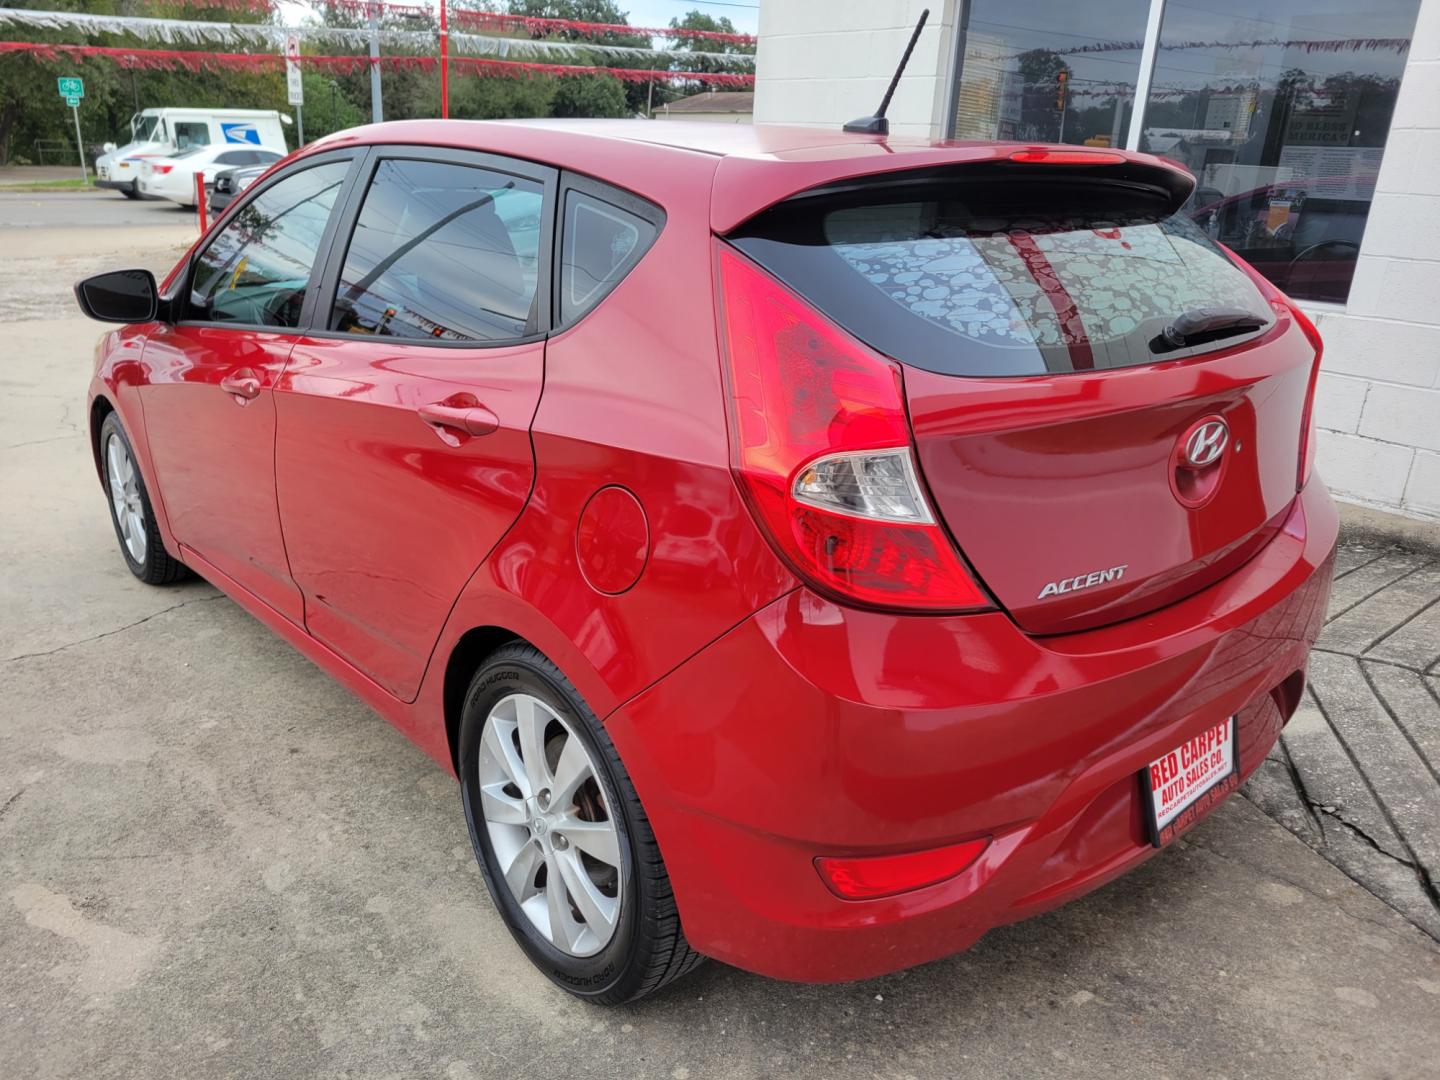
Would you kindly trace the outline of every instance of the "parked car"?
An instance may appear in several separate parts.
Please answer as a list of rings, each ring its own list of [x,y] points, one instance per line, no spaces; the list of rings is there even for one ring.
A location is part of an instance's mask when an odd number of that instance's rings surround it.
[[[88,411],[95,460],[126,566],[152,585],[198,572],[355,692],[457,777],[475,854],[500,916],[535,965],[573,995],[610,1004],[647,995],[708,956],[772,977],[821,982],[874,976],[965,949],[988,930],[1082,895],[1157,854],[1258,768],[1296,707],[1329,592],[1338,515],[1314,468],[1311,408],[1322,343],[1301,311],[1181,213],[1194,178],[1147,154],[996,143],[935,144],[798,128],[631,122],[482,123],[416,120],[322,138],[253,186],[158,286],[143,269],[104,274],[76,286],[88,315],[123,324],[100,343]]]
[[[269,169],[269,164],[227,169],[218,173],[208,189],[210,208],[217,213],[225,209],[241,193]]]
[[[145,158],[137,181],[139,194],[168,199],[183,206],[194,207],[196,200],[196,174],[202,174],[208,186],[220,172],[232,167],[260,165],[267,167],[285,156],[285,151],[271,148],[238,148],[221,144],[196,147],[167,158]]]
[[[138,181],[143,163],[148,158],[169,157],[193,148],[212,144],[235,146],[285,146],[284,125],[291,124],[291,118],[274,110],[251,110],[165,107],[146,109],[131,116],[129,138],[121,145],[106,143],[102,154],[95,159],[96,186],[118,190],[128,198],[140,198]]]
[[[1369,208],[1369,199],[1338,198],[1326,192],[1327,180],[1300,177],[1272,183],[1227,197],[1215,189],[1198,189],[1189,202],[1189,216],[1211,237],[1226,245],[1286,292],[1305,299],[1344,303],[1353,278]]]

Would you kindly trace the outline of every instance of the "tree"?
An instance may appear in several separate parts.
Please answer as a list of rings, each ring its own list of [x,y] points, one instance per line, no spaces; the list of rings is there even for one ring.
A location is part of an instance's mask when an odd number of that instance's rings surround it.
[[[608,75],[584,75],[560,77],[551,106],[553,115],[557,117],[624,117],[627,113],[627,101],[624,87],[618,79]]]
[[[716,18],[697,10],[691,10],[681,18],[671,18],[669,25],[672,29],[679,29],[732,34],[737,32],[731,20],[724,16]],[[674,48],[702,52],[744,54],[751,55],[755,54],[755,46],[703,38],[682,37],[676,40]]]

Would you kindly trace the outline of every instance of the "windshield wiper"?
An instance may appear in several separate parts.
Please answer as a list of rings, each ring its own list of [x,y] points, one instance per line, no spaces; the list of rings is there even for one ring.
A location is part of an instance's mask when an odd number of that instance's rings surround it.
[[[1245,309],[1233,307],[1207,307],[1188,310],[1175,318],[1151,344],[1152,351],[1167,351],[1206,341],[1218,339],[1258,330],[1267,324],[1265,317]]]

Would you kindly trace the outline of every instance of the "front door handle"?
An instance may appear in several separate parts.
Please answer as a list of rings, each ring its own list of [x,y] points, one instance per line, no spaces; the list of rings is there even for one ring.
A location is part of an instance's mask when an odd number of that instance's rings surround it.
[[[499,426],[498,416],[482,405],[453,405],[440,402],[420,406],[417,411],[422,420],[433,427],[475,436],[485,435],[496,431]]]
[[[242,368],[231,372],[222,378],[219,385],[223,390],[243,400],[239,403],[257,398],[261,390],[261,384],[259,379],[253,371],[247,368]]]

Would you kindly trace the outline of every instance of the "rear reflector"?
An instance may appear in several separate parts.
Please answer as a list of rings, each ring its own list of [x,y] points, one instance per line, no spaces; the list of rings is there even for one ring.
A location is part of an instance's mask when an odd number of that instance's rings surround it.
[[[962,612],[991,606],[971,576],[932,511],[914,466],[899,367],[849,337],[780,283],[726,245],[717,244],[731,431],[732,468],[754,514],[780,554],[799,574],[824,593],[878,607]]]
[[[987,837],[945,847],[897,855],[854,858],[819,857],[814,861],[822,877],[833,892],[845,899],[863,900],[898,894],[941,882],[960,873],[974,863],[991,842]]]
[[[1025,163],[1069,165],[1095,165],[1122,164],[1126,160],[1122,155],[1104,152],[1047,150],[1043,149],[1013,151],[1008,160]]]

